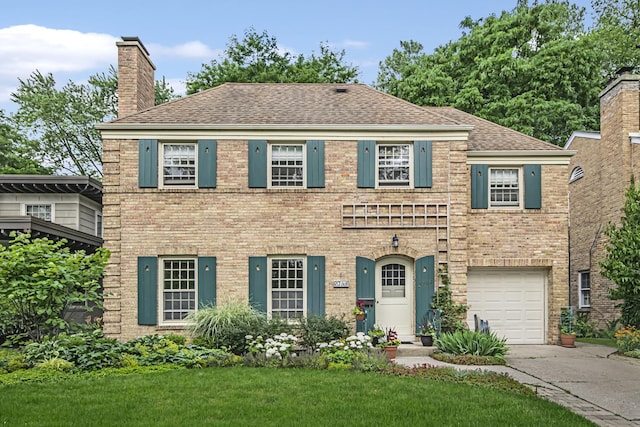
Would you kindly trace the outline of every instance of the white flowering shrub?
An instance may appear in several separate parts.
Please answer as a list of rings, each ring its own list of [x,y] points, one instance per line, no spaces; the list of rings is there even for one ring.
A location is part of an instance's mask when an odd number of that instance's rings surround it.
[[[371,342],[371,337],[359,331],[356,335],[349,336],[345,339],[333,340],[328,343],[321,343],[317,346],[318,350],[326,359],[329,364],[352,365],[355,360],[364,356],[373,346]]]
[[[250,335],[245,336],[248,351],[254,355],[264,354],[267,359],[276,359],[281,360],[289,356],[296,357],[295,346],[299,339],[293,335],[284,332],[271,338],[265,339],[261,336],[254,337]]]

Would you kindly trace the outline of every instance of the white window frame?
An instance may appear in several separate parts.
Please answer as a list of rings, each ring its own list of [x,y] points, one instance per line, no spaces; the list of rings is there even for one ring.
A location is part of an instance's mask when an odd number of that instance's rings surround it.
[[[579,308],[590,308],[591,306],[590,302],[591,298],[591,282],[590,271],[579,271],[578,274],[578,281],[579,303]],[[588,283],[588,287],[583,288],[583,279],[585,275],[589,277]],[[589,296],[589,303],[587,304],[584,303],[584,295],[585,291]]]
[[[510,166],[506,165],[502,166],[489,167],[488,174],[488,207],[491,209],[522,209],[524,198],[523,170],[522,166]],[[496,171],[499,170],[517,170],[518,186],[518,199],[517,204],[504,204],[504,202],[492,202],[492,171]]]
[[[267,165],[267,184],[268,188],[279,189],[303,189],[307,188],[307,181],[306,177],[307,173],[306,144],[298,142],[278,141],[268,142]],[[293,146],[302,148],[302,186],[280,185],[273,186],[273,148],[276,146]]]
[[[302,265],[303,285],[302,290],[303,294],[302,303],[302,317],[306,317],[307,313],[307,299],[308,295],[307,288],[307,260],[306,256],[298,255],[279,255],[277,256],[270,256],[267,260],[268,265],[267,288],[267,312],[269,318],[273,318],[274,309],[273,308],[273,296],[274,288],[272,287],[273,283],[273,261],[280,260],[302,260]],[[285,318],[283,319],[292,322],[297,322],[300,318]]]
[[[164,283],[165,261],[182,261],[193,262],[194,280],[194,309],[186,309],[190,312],[196,312],[198,309],[198,259],[194,256],[164,256],[158,258],[158,284],[157,288],[158,296],[158,317],[160,326],[175,325],[186,325],[186,321],[183,319],[171,319],[165,320],[165,316]],[[177,290],[178,292],[182,292],[182,290]],[[191,292],[189,289],[187,292]]]
[[[34,203],[26,203],[22,204],[22,215],[27,216],[31,216],[35,218],[37,218],[48,221],[53,222],[55,221],[55,204],[53,203],[41,203],[38,202]],[[50,209],[50,219],[48,220],[34,215],[30,215],[27,213],[28,207],[33,207],[36,206],[40,206],[49,207]]]
[[[95,213],[95,235],[102,238],[103,237],[104,227],[104,218],[102,213],[97,211]]]
[[[172,141],[168,141],[159,143],[158,157],[158,178],[159,188],[197,188],[198,176],[198,147],[196,142]],[[194,150],[194,182],[186,184],[165,183],[164,166],[165,148],[168,146],[179,146],[177,145],[193,146]]]
[[[413,142],[391,142],[389,143],[376,143],[375,152],[375,184],[376,188],[385,189],[389,188],[396,189],[414,189],[414,155]],[[409,155],[408,162],[408,171],[409,179],[408,184],[392,184],[380,185],[380,147],[389,147],[390,146],[407,146]]]

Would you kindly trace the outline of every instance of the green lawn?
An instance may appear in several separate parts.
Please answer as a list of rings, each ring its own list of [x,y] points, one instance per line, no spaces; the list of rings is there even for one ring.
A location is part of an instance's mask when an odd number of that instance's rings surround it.
[[[577,338],[576,341],[586,343],[601,345],[616,348],[616,340],[613,338]]]
[[[593,424],[557,405],[539,398],[474,386],[435,382],[423,378],[390,376],[378,374],[339,370],[335,371],[236,367],[170,371],[160,373],[101,378],[81,378],[60,382],[0,386],[0,425],[15,426],[199,426],[204,425],[227,426],[410,426],[414,425],[473,426],[589,426]]]

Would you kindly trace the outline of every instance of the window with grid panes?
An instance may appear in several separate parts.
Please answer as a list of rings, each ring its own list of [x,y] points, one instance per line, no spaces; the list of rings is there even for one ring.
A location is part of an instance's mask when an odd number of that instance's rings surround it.
[[[196,263],[195,259],[175,259],[171,258],[162,260],[162,319],[165,321],[181,321],[191,312],[195,311],[197,299],[196,290]]]
[[[291,145],[279,144],[270,144],[271,161],[270,174],[272,187],[304,187],[304,146],[300,144]]]
[[[580,293],[579,304],[580,308],[590,307],[590,272],[579,272],[579,285]]]
[[[409,187],[411,184],[411,176],[410,163],[411,165],[410,151],[411,145],[407,144],[396,144],[390,145],[378,144],[377,150],[378,186],[382,187],[387,186],[402,186]]]
[[[295,319],[304,317],[304,291],[305,287],[304,266],[304,258],[274,258],[270,260],[271,277],[270,281],[271,311],[271,316],[287,319]]]
[[[34,217],[48,221],[52,221],[52,206],[49,204],[29,204],[25,206],[25,213],[26,215]]]
[[[400,264],[393,263],[382,266],[381,270],[382,274],[381,280],[382,282],[382,297],[398,297],[405,298],[406,277],[405,266]]]
[[[196,145],[192,143],[166,143],[162,145],[162,179],[163,185],[170,186],[195,186],[196,182]]]
[[[516,207],[520,206],[519,168],[492,168],[490,171],[490,207]]]

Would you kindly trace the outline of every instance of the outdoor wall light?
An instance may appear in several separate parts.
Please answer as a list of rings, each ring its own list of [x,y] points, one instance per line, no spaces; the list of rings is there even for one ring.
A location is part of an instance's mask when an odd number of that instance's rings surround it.
[[[399,243],[399,239],[398,239],[397,235],[394,234],[393,238],[392,239],[392,247],[394,248],[398,248]]]

